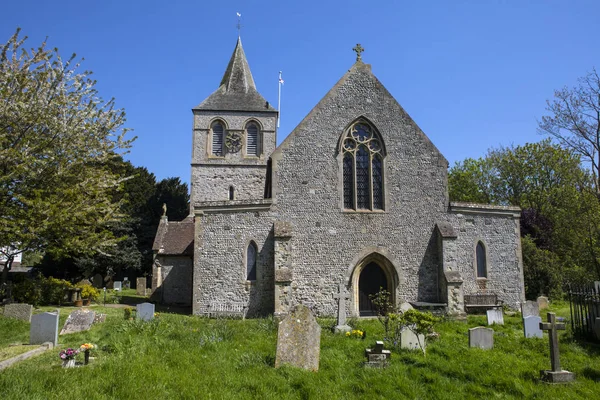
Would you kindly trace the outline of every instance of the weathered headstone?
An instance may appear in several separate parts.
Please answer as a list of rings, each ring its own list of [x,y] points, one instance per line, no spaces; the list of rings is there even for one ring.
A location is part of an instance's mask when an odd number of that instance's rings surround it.
[[[596,338],[600,340],[600,317],[597,317],[595,320],[593,327],[594,335],[595,333]]]
[[[96,314],[95,312],[88,309],[79,309],[72,312],[67,319],[59,335],[68,334],[89,330],[93,323],[95,318]]]
[[[423,334],[416,335],[414,332],[407,327],[406,327],[401,330],[400,337],[400,347],[404,349],[417,350],[421,350],[421,346],[426,347],[425,338]]]
[[[105,322],[107,314],[101,313],[97,313],[95,317],[93,322],[94,324],[101,323]]]
[[[365,355],[368,360],[364,365],[368,367],[377,368],[384,368],[388,366],[388,360],[392,353],[388,350],[384,350],[384,341],[377,341],[374,349],[365,349]]]
[[[113,288],[115,291],[119,291],[122,290],[122,282],[120,281],[114,281],[113,284]]]
[[[346,292],[344,284],[340,283],[338,287],[338,293],[333,296],[338,302],[338,307],[337,324],[334,328],[334,333],[344,332],[348,332],[352,330],[352,328],[346,324],[346,307],[345,309],[346,301],[350,296]]]
[[[100,274],[95,274],[92,280],[93,284],[93,286],[96,288],[102,288],[103,286],[103,282],[104,282],[102,277]]]
[[[122,284],[122,288],[125,289],[130,289],[131,287],[131,281],[128,280],[128,277],[124,277]]]
[[[481,327],[469,328],[469,347],[479,348],[484,349],[493,349],[494,343],[494,330],[490,328]]]
[[[146,277],[138,277],[136,280],[136,294],[139,295],[145,296],[146,294],[146,286],[147,282],[146,281]]]
[[[410,303],[406,302],[403,302],[399,307],[399,311],[403,313],[409,310],[412,310],[413,308],[413,307]]]
[[[136,308],[136,318],[145,321],[149,321],[153,319],[154,319],[155,309],[155,305],[151,303],[142,303],[137,305]]]
[[[537,302],[538,301],[530,301],[528,300],[523,303],[521,307],[522,315],[523,318],[530,316],[539,316],[539,306]]]
[[[4,309],[4,316],[9,318],[13,318],[29,322],[31,322],[31,318],[33,309],[33,306],[28,304],[22,303],[13,303],[11,304],[7,304]]]
[[[50,341],[55,347],[58,342],[58,335],[59,313],[47,313],[37,314],[33,315],[31,319],[30,332],[30,344],[42,344]]]
[[[543,333],[540,328],[540,324],[542,320],[540,316],[530,316],[523,318],[524,334],[526,338],[533,338],[531,337],[543,338]]]
[[[575,377],[574,374],[561,368],[558,343],[558,330],[565,330],[565,323],[556,323],[556,317],[555,313],[548,312],[547,315],[548,322],[544,323],[540,322],[539,326],[541,330],[548,331],[550,349],[551,363],[552,370],[544,370],[540,371],[542,380],[554,383],[564,383],[573,381]]]
[[[309,308],[303,305],[297,305],[292,310],[279,324],[278,333],[277,350],[275,364],[276,368],[280,367],[285,364],[309,370],[317,371],[319,367],[320,343],[321,329]]]
[[[540,311],[548,308],[549,304],[549,301],[547,297],[545,296],[539,296],[537,299],[537,301],[538,307]]]
[[[503,310],[501,309],[490,309],[492,310],[487,310],[486,315],[487,313],[487,321],[488,325],[496,324],[501,325],[505,324],[504,323],[503,314]]]

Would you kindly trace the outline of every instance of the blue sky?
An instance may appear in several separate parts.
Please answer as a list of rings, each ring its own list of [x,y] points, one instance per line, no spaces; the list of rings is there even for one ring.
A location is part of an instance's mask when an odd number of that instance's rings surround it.
[[[279,144],[350,67],[356,58],[352,49],[358,42],[364,47],[363,60],[371,64],[374,73],[453,165],[455,161],[483,156],[488,148],[542,140],[536,130],[537,122],[545,113],[546,100],[552,98],[554,89],[572,85],[594,67],[600,69],[600,53],[598,49],[600,1],[554,0],[353,1],[270,1],[187,1],[106,1],[101,2],[23,0],[4,2],[0,16],[0,42],[6,42],[18,25],[29,38],[28,47],[38,46],[47,35],[49,45],[66,57],[74,52],[85,58],[83,68],[93,71],[103,98],[116,97],[117,105],[127,110],[127,125],[138,138],[127,157],[137,166],[145,166],[160,179],[177,175],[188,183],[190,174],[192,109],[217,88],[237,40],[236,12],[242,13],[242,42],[259,91],[271,103],[276,105],[278,71],[283,71],[282,119],[278,137]]]

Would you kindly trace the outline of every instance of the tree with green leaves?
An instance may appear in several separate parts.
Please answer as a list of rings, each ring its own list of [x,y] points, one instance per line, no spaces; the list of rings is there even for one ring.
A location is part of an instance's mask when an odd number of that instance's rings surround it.
[[[3,219],[0,229],[0,250],[7,259],[3,271],[4,280],[16,253],[28,250],[43,251],[55,254],[89,254],[107,251],[119,241],[109,227],[122,218],[121,203],[116,194],[123,188],[122,176],[113,172],[108,163],[129,147],[133,139],[126,139],[124,110],[116,109],[114,99],[105,102],[99,95],[89,71],[82,71],[74,55],[65,60],[59,54],[57,49],[48,50],[44,41],[38,48],[28,50],[24,46],[26,38],[20,38],[18,30],[6,43],[0,46],[0,213]]]

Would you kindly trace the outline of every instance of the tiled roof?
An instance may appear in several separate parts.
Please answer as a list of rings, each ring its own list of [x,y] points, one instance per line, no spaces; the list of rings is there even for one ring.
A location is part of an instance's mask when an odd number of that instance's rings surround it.
[[[161,218],[153,246],[153,250],[161,255],[186,255],[193,256],[194,230],[194,221],[192,217],[189,217],[180,222],[170,222],[165,218]]]

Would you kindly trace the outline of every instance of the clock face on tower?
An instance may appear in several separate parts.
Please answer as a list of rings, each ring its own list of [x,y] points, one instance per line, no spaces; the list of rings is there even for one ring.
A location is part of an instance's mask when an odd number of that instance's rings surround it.
[[[241,148],[241,144],[242,140],[241,136],[239,132],[229,132],[226,137],[225,140],[225,144],[227,148],[230,152],[234,153],[238,152]]]

